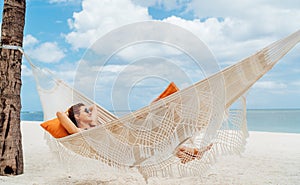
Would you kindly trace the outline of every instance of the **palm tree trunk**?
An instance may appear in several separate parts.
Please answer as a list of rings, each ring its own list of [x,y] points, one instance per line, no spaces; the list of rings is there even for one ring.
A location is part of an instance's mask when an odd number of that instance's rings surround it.
[[[23,173],[23,159],[22,144],[20,126],[20,119],[21,101],[20,97],[21,83],[21,70],[22,54],[19,50],[5,49],[0,49],[0,175],[17,175]],[[13,45],[22,47],[23,39],[23,34],[25,19],[26,0],[4,0],[4,1],[1,36],[1,45]]]

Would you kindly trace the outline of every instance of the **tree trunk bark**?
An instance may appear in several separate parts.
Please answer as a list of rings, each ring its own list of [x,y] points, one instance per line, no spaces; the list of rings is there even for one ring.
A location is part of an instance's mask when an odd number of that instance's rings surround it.
[[[17,175],[23,173],[23,163],[22,140],[20,128],[20,122],[21,100],[20,96],[21,86],[21,72],[22,54],[19,50],[6,49],[0,48],[0,175]],[[1,36],[1,45],[10,45],[22,47],[23,39],[23,34],[25,19],[26,0],[4,0],[4,1]]]

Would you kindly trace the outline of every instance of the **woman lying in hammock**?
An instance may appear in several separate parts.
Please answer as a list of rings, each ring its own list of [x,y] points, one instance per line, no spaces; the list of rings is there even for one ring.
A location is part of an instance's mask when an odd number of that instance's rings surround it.
[[[73,134],[99,125],[97,121],[97,110],[95,105],[93,105],[89,107],[83,104],[83,103],[79,103],[72,106],[68,109],[67,113],[63,112],[57,112],[57,116],[60,121],[61,124],[66,128],[67,128],[69,134]],[[193,148],[181,145],[177,148],[175,154],[182,161],[180,162],[184,164],[195,159],[201,159],[205,152],[210,150],[212,146],[212,144],[209,145],[200,149],[196,148]]]
[[[96,115],[97,115],[96,111],[96,107],[97,106],[93,105],[89,107],[85,106],[83,103],[79,103],[72,106],[68,109],[67,113],[63,112],[57,112],[56,114],[62,125],[66,128],[68,128],[68,132],[69,134],[73,134],[79,132],[83,130],[86,130],[92,127],[98,126],[98,122],[95,120],[97,119]],[[74,126],[70,128],[70,120]]]

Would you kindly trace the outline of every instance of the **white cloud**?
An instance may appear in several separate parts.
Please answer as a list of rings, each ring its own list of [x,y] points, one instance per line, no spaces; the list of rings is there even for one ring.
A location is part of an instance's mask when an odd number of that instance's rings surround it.
[[[243,32],[243,28],[239,27],[240,22],[237,20],[229,18],[226,18],[222,21],[220,21],[216,18],[209,18],[204,21],[201,21],[197,19],[193,20],[187,20],[177,17],[173,16],[163,20],[165,22],[175,24],[184,28],[190,31],[201,39],[211,50],[215,55],[220,62],[224,63],[232,64],[250,55],[274,41],[274,38],[270,37],[266,37],[258,39],[235,40],[230,36],[228,36],[228,33],[233,34],[232,32],[239,34],[239,32]]]
[[[82,11],[73,14],[73,19],[68,20],[70,27],[73,31],[66,35],[66,39],[75,49],[89,47],[94,41],[98,39],[106,33],[114,29],[127,24],[141,21],[150,20],[151,18],[148,14],[147,8],[136,5],[129,0],[105,0],[101,1],[97,0],[83,0],[82,5]]]
[[[25,51],[30,58],[33,59],[40,61],[39,62],[52,63],[59,62],[63,57],[64,59],[65,55],[62,49],[61,50],[56,42],[50,42],[40,43],[38,39],[37,39],[31,35],[26,35],[24,38],[24,45]]]
[[[239,27],[246,29],[242,32],[241,31],[239,38],[246,39],[252,36],[252,37],[271,35],[269,34],[284,35],[290,33],[299,29],[299,25],[297,23],[300,18],[300,13],[299,11],[300,5],[298,2],[290,0],[287,2],[283,2],[279,0],[272,0],[274,1],[266,0],[255,0],[251,1],[249,0],[245,1],[229,0],[201,1],[193,0],[192,1],[189,8],[195,13],[197,17],[203,18],[208,17],[219,17],[228,18],[228,17],[240,20],[240,26],[236,27],[240,31]],[[229,31],[235,33],[237,32],[233,29]],[[233,37],[237,34],[233,34],[232,37]]]
[[[172,10],[177,9],[182,7],[182,4],[185,4],[190,1],[188,0],[132,0],[134,3],[139,5],[147,7],[152,6],[156,6],[161,7],[167,10]]]
[[[47,63],[58,62],[62,59],[65,55],[62,50],[58,47],[57,43],[53,42],[46,42],[42,44],[38,47],[31,51],[35,53],[34,57],[40,61],[47,62]]]
[[[35,45],[39,42],[36,38],[29,34],[28,36],[27,34],[24,38],[24,42],[23,40],[24,44],[24,47],[31,47]]]
[[[295,86],[300,87],[300,81],[295,81],[290,84],[293,86]]]
[[[63,51],[58,47],[57,43],[53,42],[46,42],[33,49],[29,49],[27,53],[28,53],[31,58],[35,59],[41,62],[50,63],[55,63],[60,61],[65,55]]]
[[[139,43],[137,44],[131,45],[121,50],[118,54],[118,55],[126,60],[132,60],[148,56],[148,57],[155,56],[159,56],[163,57],[163,56],[167,57],[173,55],[180,55],[182,52],[177,49],[171,47],[163,44],[161,43]]]
[[[272,81],[259,81],[255,83],[253,87],[256,88],[262,89],[275,90],[285,89],[289,86],[285,83]]]
[[[286,4],[279,0],[270,1],[266,0],[243,1],[229,0],[203,1],[192,0],[189,9],[193,11],[198,18],[206,18],[211,17],[203,22],[203,27],[205,23],[206,32],[202,33],[198,31],[198,36],[202,35],[203,38],[209,45],[221,60],[228,60],[233,59],[233,61],[237,59],[243,58],[251,54],[269,44],[300,29],[298,22],[300,19],[300,4],[290,0]],[[216,21],[217,17],[221,21]],[[215,19],[214,21],[210,21],[210,19]]]

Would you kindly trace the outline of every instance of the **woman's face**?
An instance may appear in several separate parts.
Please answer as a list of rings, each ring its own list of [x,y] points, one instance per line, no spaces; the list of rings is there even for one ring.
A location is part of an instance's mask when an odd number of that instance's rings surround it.
[[[76,115],[76,118],[77,122],[81,123],[82,124],[86,123],[87,124],[91,123],[93,121],[92,117],[92,113],[88,107],[86,106],[82,106],[80,107],[80,111],[79,115]]]

